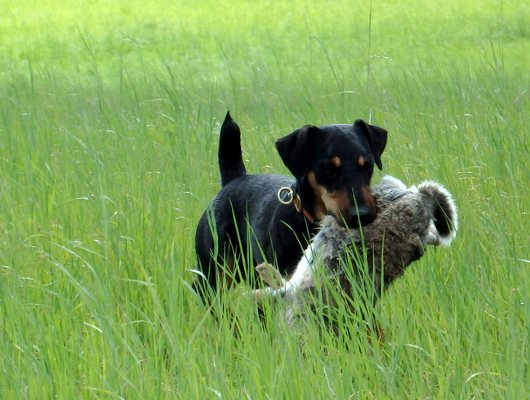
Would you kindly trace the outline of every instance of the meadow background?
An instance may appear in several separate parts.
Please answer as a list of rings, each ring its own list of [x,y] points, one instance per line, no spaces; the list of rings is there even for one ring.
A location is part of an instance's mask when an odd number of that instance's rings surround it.
[[[530,2],[506,0],[316,1],[292,0],[140,1],[2,0],[0,22],[0,399],[326,399],[530,399],[530,280],[530,157]],[[303,348],[280,327],[263,328],[249,303],[234,293],[214,304],[220,307],[230,305],[238,318],[213,318],[188,286],[195,263],[193,235],[199,217],[219,187],[217,156],[218,130],[227,109],[242,128],[244,156],[248,171],[287,173],[274,149],[274,140],[306,124],[350,123],[359,117],[389,129],[389,142],[383,157],[384,171],[412,184],[428,179],[440,180],[454,195],[460,211],[460,233],[451,248],[432,250],[389,290],[376,308],[387,342],[370,346],[364,331],[345,340],[309,335]],[[239,337],[234,336],[233,321],[238,320]]]

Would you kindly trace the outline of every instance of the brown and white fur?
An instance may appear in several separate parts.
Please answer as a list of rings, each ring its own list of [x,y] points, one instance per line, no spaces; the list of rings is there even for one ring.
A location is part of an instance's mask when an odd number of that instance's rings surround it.
[[[361,292],[362,302],[375,304],[383,290],[404,273],[407,266],[422,257],[427,246],[448,246],[455,237],[458,227],[457,210],[450,193],[440,184],[433,182],[425,182],[416,187],[408,188],[396,178],[385,176],[379,184],[372,186],[372,193],[377,203],[377,218],[370,224],[358,229],[346,229],[331,215],[323,220],[320,232],[316,235],[288,281],[284,280],[278,271],[266,264],[260,264],[256,268],[260,276],[270,287],[252,292],[262,301],[266,297],[282,299],[286,304],[284,316],[289,327],[296,329],[306,318],[308,312],[321,306],[329,310],[339,307],[339,302],[355,313],[354,304],[360,304],[354,300]],[[336,322],[330,321],[333,329],[338,330]],[[315,304],[318,300],[325,304]]]

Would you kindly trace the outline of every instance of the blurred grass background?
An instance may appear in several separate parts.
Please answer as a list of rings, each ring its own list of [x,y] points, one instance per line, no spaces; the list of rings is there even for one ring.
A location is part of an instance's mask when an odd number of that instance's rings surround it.
[[[528,356],[529,334],[529,126],[530,5],[523,2],[497,1],[397,2],[223,1],[219,2],[59,1],[40,2],[3,0],[0,18],[0,275],[0,393],[2,398],[383,398],[451,398],[530,399]],[[461,230],[452,248],[432,251],[387,292],[377,309],[388,342],[372,346],[362,331],[347,342],[313,334],[300,354],[297,337],[291,338],[280,325],[263,329],[252,306],[234,292],[219,302],[232,306],[236,318],[213,319],[187,287],[195,261],[192,239],[198,218],[218,189],[217,150],[219,125],[228,109],[242,128],[244,157],[249,172],[288,173],[274,150],[273,141],[305,124],[349,123],[360,117],[389,129],[389,143],[383,157],[384,171],[414,185],[424,179],[439,180],[453,193],[460,210]],[[239,336],[232,334],[237,320]]]

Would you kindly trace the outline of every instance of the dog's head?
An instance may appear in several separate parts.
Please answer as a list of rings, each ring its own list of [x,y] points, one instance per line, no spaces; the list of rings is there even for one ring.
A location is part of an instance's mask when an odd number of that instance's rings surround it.
[[[371,222],[377,216],[376,203],[369,189],[375,164],[382,170],[381,155],[387,143],[387,130],[358,120],[352,125],[333,124],[319,127],[305,126],[277,141],[276,147],[283,161],[297,180],[304,208],[317,220],[322,220],[325,215],[332,214],[340,221],[344,220],[349,227],[357,226],[359,222],[363,225]]]

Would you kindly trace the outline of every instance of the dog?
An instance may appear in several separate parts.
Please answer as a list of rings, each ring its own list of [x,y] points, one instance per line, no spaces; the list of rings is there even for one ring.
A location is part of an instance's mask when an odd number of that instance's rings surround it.
[[[333,311],[344,305],[350,314],[361,314],[375,305],[382,291],[403,274],[409,265],[423,256],[427,246],[448,246],[456,236],[458,225],[457,209],[450,193],[440,184],[433,182],[425,182],[416,187],[408,188],[396,178],[385,176],[380,183],[372,187],[378,210],[377,218],[370,224],[359,229],[348,229],[340,225],[335,218],[325,217],[321,229],[305,252],[290,279],[286,282],[278,271],[265,263],[255,267],[261,278],[270,287],[253,291],[252,295],[261,303],[265,298],[283,299],[285,303],[283,316],[290,329],[294,331],[301,329],[309,314],[318,308],[325,311],[331,329],[337,334],[339,330],[338,320],[332,317]],[[377,334],[382,336],[382,330],[376,329]]]
[[[228,112],[221,128],[218,154],[222,188],[202,216],[197,227],[195,240],[199,277],[194,286],[204,292],[206,282],[215,293],[223,282],[229,287],[235,282],[250,280],[251,285],[256,281],[254,267],[265,260],[276,265],[281,274],[288,275],[293,272],[311,237],[318,231],[319,223],[325,216],[331,215],[348,226],[367,225],[377,216],[376,203],[370,191],[370,185],[375,165],[382,170],[381,156],[387,143],[387,131],[380,127],[368,124],[359,119],[352,125],[336,124],[317,127],[307,125],[276,141],[275,146],[282,160],[294,178],[272,174],[247,174],[242,158],[240,129]]]

